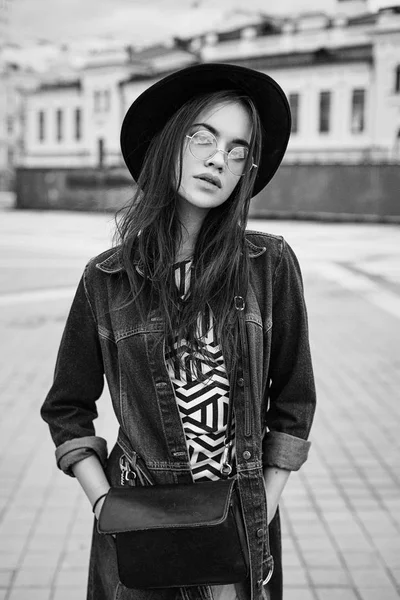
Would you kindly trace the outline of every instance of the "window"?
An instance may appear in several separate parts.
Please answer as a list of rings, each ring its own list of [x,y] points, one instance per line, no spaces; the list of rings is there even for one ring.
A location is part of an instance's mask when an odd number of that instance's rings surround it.
[[[7,150],[7,162],[9,167],[12,167],[14,160],[15,155],[14,148],[10,147],[8,147]]]
[[[82,133],[82,113],[80,108],[76,108],[75,111],[74,116],[75,140],[79,141],[80,139],[81,141]]]
[[[94,112],[100,112],[101,108],[101,92],[97,90],[95,90],[94,93]]]
[[[56,138],[58,142],[62,141],[63,133],[63,114],[62,109],[57,109],[56,114]]]
[[[45,114],[43,110],[38,111],[38,138],[40,142],[43,142],[45,138]]]
[[[297,93],[293,93],[289,94],[289,102],[291,111],[292,121],[292,125],[291,129],[292,133],[298,133],[299,127],[299,94]]]
[[[110,89],[104,90],[95,90],[93,98],[94,98],[94,112],[100,113],[103,112],[107,112],[110,110],[111,102],[111,98]]]
[[[104,90],[103,93],[103,112],[107,112],[110,110],[110,106],[111,102],[110,103],[111,98],[110,94],[110,90]]]
[[[12,115],[8,115],[7,118],[7,134],[11,136],[14,132],[14,120]]]
[[[331,92],[327,91],[320,92],[319,111],[319,130],[321,133],[325,133],[329,132],[330,128],[330,121],[331,99]]]
[[[400,65],[398,65],[395,70],[395,93],[400,93]]]
[[[360,133],[364,131],[365,127],[365,89],[353,89],[352,100],[351,125],[351,133]]]

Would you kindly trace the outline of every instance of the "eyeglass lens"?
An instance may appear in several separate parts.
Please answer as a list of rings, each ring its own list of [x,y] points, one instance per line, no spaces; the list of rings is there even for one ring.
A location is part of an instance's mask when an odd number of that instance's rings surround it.
[[[191,136],[189,147],[191,152],[194,157],[201,160],[205,160],[213,156],[217,151],[217,140],[210,132],[200,131]],[[247,147],[243,146],[239,146],[234,148],[228,153],[227,160],[228,169],[235,175],[241,175],[251,169],[252,161],[248,160],[249,152]]]

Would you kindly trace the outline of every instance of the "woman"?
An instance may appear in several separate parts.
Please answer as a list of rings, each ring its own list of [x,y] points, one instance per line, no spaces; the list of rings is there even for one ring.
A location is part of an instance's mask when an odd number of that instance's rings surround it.
[[[98,518],[110,486],[125,484],[131,473],[129,464],[139,456],[156,485],[214,480],[222,476],[221,469],[229,392],[235,386],[233,459],[241,496],[251,563],[250,577],[239,585],[151,590],[129,590],[118,581],[114,540],[93,530],[87,599],[99,600],[252,599],[282,599],[281,549],[278,503],[290,471],[299,469],[308,456],[308,436],[316,403],[301,277],[295,254],[281,237],[245,230],[250,199],[269,182],[283,158],[290,132],[290,113],[286,98],[276,82],[262,73],[236,66],[207,64],[191,67],[168,76],[145,91],[131,106],[122,125],[121,142],[123,157],[137,185],[137,193],[118,225],[119,245],[88,262],[68,317],[57,360],[54,383],[42,407],[42,416],[48,423],[56,447],[57,466],[79,480]],[[104,373],[120,428],[118,440],[108,458],[105,440],[95,435],[93,420],[97,415],[95,402],[102,393]],[[244,377],[232,378],[237,369],[243,369],[234,322],[234,297],[239,291],[245,298],[245,321],[247,334],[251,401],[243,393]],[[271,581],[263,585],[275,563]]]

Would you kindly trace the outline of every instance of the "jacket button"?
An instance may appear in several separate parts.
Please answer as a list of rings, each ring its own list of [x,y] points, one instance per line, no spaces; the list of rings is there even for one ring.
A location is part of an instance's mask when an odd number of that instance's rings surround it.
[[[246,461],[247,460],[251,458],[251,453],[248,451],[244,451],[243,453],[243,457]]]
[[[239,387],[243,387],[244,385],[244,379],[242,378],[238,378],[237,383]]]
[[[160,390],[162,390],[166,389],[167,385],[168,384],[164,381],[160,381],[162,382],[157,382],[156,384],[156,388]]]
[[[263,537],[264,533],[264,531],[261,527],[260,529],[258,529],[256,534],[258,538],[259,538]]]

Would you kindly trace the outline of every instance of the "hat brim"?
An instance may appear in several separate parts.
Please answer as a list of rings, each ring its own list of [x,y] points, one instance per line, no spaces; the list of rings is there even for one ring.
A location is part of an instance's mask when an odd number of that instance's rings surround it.
[[[185,103],[198,95],[232,89],[247,95],[252,99],[260,117],[263,128],[262,152],[252,195],[259,193],[271,179],[280,165],[288,143],[291,127],[290,108],[284,92],[274,80],[266,74],[240,66],[224,64],[207,63],[190,67],[173,73],[154,84],[142,93],[132,104],[126,114],[121,129],[121,147],[123,158],[134,180],[138,180],[147,150],[152,139],[158,133],[177,110]]]

